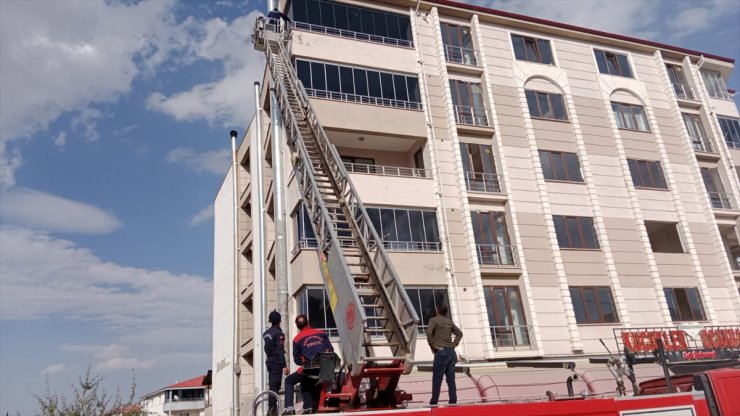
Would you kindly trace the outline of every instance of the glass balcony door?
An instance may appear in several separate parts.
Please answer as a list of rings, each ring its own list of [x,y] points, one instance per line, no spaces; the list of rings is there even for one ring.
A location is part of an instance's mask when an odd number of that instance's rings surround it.
[[[514,253],[509,236],[504,212],[483,212],[471,211],[471,218],[477,249],[479,263],[483,265],[514,266]]]
[[[484,287],[484,296],[486,301],[489,324],[494,345],[495,348],[504,347],[512,347],[530,345],[530,339],[525,315],[523,311],[522,303],[519,288],[515,286],[507,287]]]

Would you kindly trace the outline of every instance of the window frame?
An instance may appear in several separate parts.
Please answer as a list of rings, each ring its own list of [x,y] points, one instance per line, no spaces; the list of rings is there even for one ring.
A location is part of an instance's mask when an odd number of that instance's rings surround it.
[[[521,34],[511,33],[511,42],[515,60],[542,64],[556,66],[552,45],[550,39],[546,39],[523,35]],[[546,43],[549,50],[549,55],[551,62],[544,62],[542,50],[542,43]],[[525,56],[517,56],[517,41],[515,38],[521,39],[522,50]],[[529,55],[527,46],[527,42],[530,42],[533,46],[532,50],[535,56],[531,57]]]
[[[538,152],[540,159],[540,163],[544,178],[547,181],[575,183],[585,183],[581,169],[578,154],[570,152],[555,151],[539,149]],[[570,178],[571,174],[569,166],[565,157],[565,155],[574,155],[576,164],[577,164],[576,168],[579,178]],[[558,156],[563,167],[564,178],[558,178],[558,177],[553,160],[557,160]],[[543,156],[546,156],[550,167],[549,172],[549,178],[543,163]]]
[[[436,251],[441,250],[441,241],[438,229],[426,229],[434,227],[428,227],[427,220],[428,216],[433,215],[435,226],[439,226],[435,210],[431,210],[391,207],[381,207],[374,206],[366,208],[371,221],[387,250],[392,251],[397,250],[392,243],[407,243],[406,247],[413,247],[413,243],[417,243],[423,246],[427,244],[436,244],[438,248],[435,250],[423,249],[425,250],[402,250],[405,251]],[[408,224],[409,236],[409,240],[400,240],[399,235],[398,220],[396,211],[404,211]],[[384,231],[384,218],[388,218],[392,213],[393,219],[393,235],[395,239],[386,239]],[[419,230],[412,229],[412,213],[420,213],[414,215],[420,217],[421,232],[423,235],[423,241],[419,241],[415,240],[415,236],[419,236]],[[386,217],[382,217],[385,213]],[[377,218],[378,223],[375,222]]]
[[[634,73],[632,70],[629,54],[626,54],[594,48],[594,57],[596,61],[598,71],[602,74],[618,76],[635,79]],[[609,66],[610,62],[615,68],[617,73],[612,73]],[[599,54],[602,53],[603,65],[599,59]],[[621,61],[620,57],[625,59]]]
[[[576,321],[578,325],[599,324],[597,325],[610,324],[619,324],[620,320],[617,306],[614,300],[613,294],[610,286],[569,286],[569,291]],[[607,320],[602,307],[603,300],[602,300],[599,292],[605,288],[609,295],[608,301],[610,303],[614,320]],[[590,315],[589,309],[587,305],[586,296],[584,295],[586,291],[591,291],[594,297],[596,310],[599,318],[593,319]],[[586,320],[581,322],[578,321],[580,315],[576,312],[577,306],[577,300],[573,293],[577,292],[583,314]]]
[[[565,215],[553,215],[552,218],[555,226],[559,247],[560,249],[571,250],[601,250],[600,244],[592,217]],[[574,239],[570,234],[568,224],[568,220],[575,220],[575,224],[578,232],[578,236],[583,246],[576,246],[574,243]],[[566,246],[561,245],[561,236],[557,234],[558,227],[556,219],[561,219],[562,223],[562,229],[565,233],[564,238],[567,242]],[[588,231],[592,232],[593,238],[594,246],[588,246],[586,236]],[[590,231],[588,225],[581,222],[586,220],[590,220]]]
[[[618,129],[650,133],[651,131],[651,127],[644,106],[640,105],[624,103],[615,101],[610,101],[614,117],[617,123]],[[645,125],[645,129],[639,128],[640,124],[639,122],[640,118]],[[626,123],[629,119],[634,127],[629,127]],[[639,109],[641,117],[636,115],[635,109]],[[627,111],[623,111],[624,108]]]
[[[308,301],[308,290],[321,290],[323,297],[323,321],[324,323],[323,327],[319,327],[312,325],[314,328],[322,330],[326,332],[330,338],[338,338],[339,336],[338,331],[327,295],[326,296],[326,291],[323,285],[306,285],[301,288],[296,299],[298,303],[298,312],[306,315],[310,324],[311,320],[312,322],[310,308]],[[331,320],[335,322],[333,328],[329,324],[330,322],[329,317],[331,314]]]
[[[547,120],[568,122],[570,121],[565,101],[564,94],[547,92],[529,89],[525,89],[525,95],[530,113],[530,117],[533,118]],[[544,96],[552,116],[548,116],[547,113],[543,113],[541,98]],[[556,98],[559,99],[562,110],[562,118],[558,117],[556,107],[554,104]],[[536,108],[537,115],[532,113],[532,108]]]
[[[633,184],[636,188],[647,189],[668,190],[668,185],[660,161],[653,161],[637,159],[632,159],[628,158],[627,160]],[[655,168],[657,168],[657,173],[659,173],[659,178],[662,182],[663,186],[659,186],[654,175],[656,175]],[[642,166],[646,166],[648,179],[643,178],[643,171]]]
[[[422,285],[418,286],[414,285],[408,285],[404,288],[420,320],[417,329],[418,334],[426,334],[426,329],[428,325],[423,312],[423,306],[421,302],[421,290],[432,290],[432,298],[434,302],[434,309],[438,308],[437,299],[437,293],[443,293],[445,302],[444,305],[448,307],[448,312],[447,317],[450,317],[450,313],[449,306],[450,306],[448,290],[446,286],[436,285]],[[413,300],[418,299],[419,310],[416,310],[417,305]],[[410,291],[415,291],[416,295],[415,299],[411,294]],[[436,315],[436,311],[433,310],[430,319]]]
[[[483,288],[485,300],[486,294],[490,294],[491,302],[486,301],[487,317],[487,325],[495,347],[513,347],[531,345],[532,341],[529,332],[529,326],[526,313],[524,300],[521,295],[521,291],[519,286],[511,285],[484,285]],[[503,300],[506,317],[502,320],[510,322],[509,326],[514,331],[500,331],[503,333],[512,333],[511,345],[496,345],[495,342],[499,337],[494,336],[495,329],[506,325],[498,325],[500,318],[497,313],[499,310],[499,301],[496,296],[496,290],[502,290],[504,295]],[[519,300],[518,312],[523,320],[521,325],[514,325],[515,320],[512,312],[511,299],[511,291],[515,292]],[[517,333],[518,328],[523,326],[525,329],[525,335],[526,341],[518,343],[516,337],[522,335]],[[494,319],[493,323],[490,318]]]
[[[671,317],[673,322],[704,322],[708,320],[701,295],[699,291],[696,287],[664,287],[663,289],[664,293]],[[688,308],[691,315],[690,319],[684,319],[688,317],[681,316],[687,311],[681,309],[678,304],[678,299],[675,294],[680,290],[685,292],[683,295],[689,303]],[[698,302],[699,310],[701,314],[700,319],[696,319],[690,299],[688,295],[688,291],[693,291],[695,298]],[[671,295],[669,298],[669,292]]]
[[[740,120],[736,118],[729,117],[717,116],[717,118],[724,140],[728,147],[735,149],[740,149]]]
[[[720,72],[707,69],[700,70],[700,74],[706,90],[710,98],[726,100],[732,100],[727,89],[726,81]]]

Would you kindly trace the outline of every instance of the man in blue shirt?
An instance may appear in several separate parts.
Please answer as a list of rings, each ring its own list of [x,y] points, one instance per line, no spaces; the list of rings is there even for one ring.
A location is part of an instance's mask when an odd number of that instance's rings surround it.
[[[281,320],[281,314],[276,311],[272,311],[268,319],[272,326],[265,331],[263,335],[263,342],[266,355],[266,365],[268,372],[269,389],[278,395],[279,393],[283,373],[287,376],[288,370],[285,355],[285,336],[280,326]],[[268,399],[268,416],[277,416],[277,398],[270,395]]]

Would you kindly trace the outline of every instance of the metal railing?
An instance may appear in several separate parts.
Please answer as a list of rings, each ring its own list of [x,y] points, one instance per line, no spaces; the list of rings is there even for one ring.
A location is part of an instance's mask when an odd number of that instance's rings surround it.
[[[376,106],[396,108],[411,110],[422,110],[422,104],[417,102],[393,99],[389,99],[338,92],[314,89],[306,88],[305,91],[308,96],[313,98],[326,99],[353,103],[374,105]]]
[[[689,136],[694,150],[704,152],[713,153],[715,152],[712,145],[710,139],[703,137]]]
[[[430,178],[430,171],[425,169],[404,167],[386,166],[344,162],[345,169],[351,173],[355,173],[370,174],[384,176],[409,177],[426,178]]]
[[[511,245],[487,244],[477,244],[476,247],[479,264],[484,265],[507,266],[516,266],[515,253],[515,247]]]
[[[489,118],[487,108],[455,105],[454,108],[456,123],[468,125],[489,127]]]
[[[728,147],[735,149],[740,149],[740,139],[736,140],[728,140],[726,139],[725,141]]]
[[[531,348],[531,339],[530,335],[531,327],[524,325],[510,325],[508,326],[489,326],[491,333],[493,344],[495,349],[503,348],[515,350],[519,347],[527,347],[527,349]]]
[[[444,45],[445,58],[447,62],[456,63],[472,66],[478,66],[478,53],[476,50],[452,45]]]
[[[732,100],[732,98],[729,92],[715,89],[711,88],[707,88],[708,94],[711,98],[713,98],[725,100]]]
[[[301,22],[294,22],[292,26],[296,29],[336,36],[363,41],[401,47],[410,48],[414,47],[413,41],[387,37],[376,35],[366,34],[349,30],[333,28],[329,27]]]
[[[503,191],[501,187],[500,175],[491,173],[469,172],[464,172],[465,176],[466,189],[469,191],[489,193],[499,194],[503,194]]]
[[[386,241],[383,241],[383,247],[391,251],[424,252],[437,252],[441,251],[441,242]],[[315,238],[303,238],[297,240],[295,245],[291,252],[291,256],[296,256],[302,249],[316,249],[318,246],[318,240]],[[356,247],[357,243],[354,239],[346,238],[338,238],[341,247]],[[337,230],[338,234],[343,230]]]
[[[735,209],[733,198],[733,195],[729,193],[708,192],[711,203],[713,208],[718,209],[730,210]]]
[[[674,91],[677,98],[689,100],[697,100],[697,95],[693,87],[689,85],[685,84],[678,83],[674,83],[673,86]]]

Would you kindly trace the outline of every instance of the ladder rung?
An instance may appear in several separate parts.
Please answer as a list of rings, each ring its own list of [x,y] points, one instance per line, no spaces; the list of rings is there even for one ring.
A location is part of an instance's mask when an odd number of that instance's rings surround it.
[[[401,344],[397,342],[377,342],[375,343],[371,342],[369,343],[363,343],[362,345],[366,347],[384,347],[382,346],[393,347],[398,346]]]

